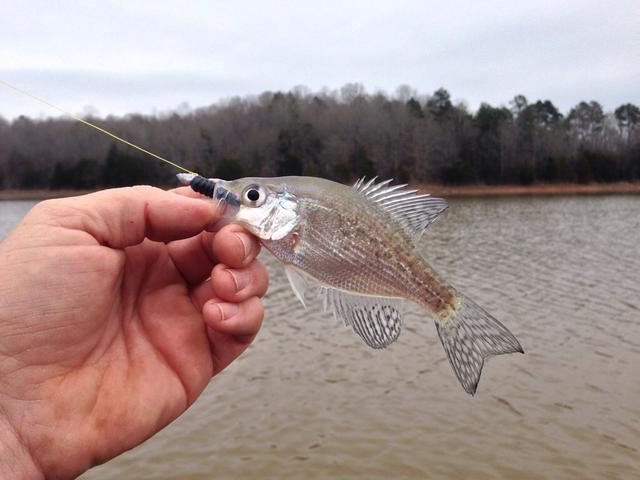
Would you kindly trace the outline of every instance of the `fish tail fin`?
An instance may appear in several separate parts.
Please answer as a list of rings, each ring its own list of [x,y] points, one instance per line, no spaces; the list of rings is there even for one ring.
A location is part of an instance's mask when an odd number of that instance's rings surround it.
[[[464,390],[474,396],[478,384],[485,359],[491,356],[517,352],[524,353],[520,344],[513,334],[503,325],[482,308],[468,298],[460,296],[460,305],[453,314],[447,320],[435,320],[438,334],[453,369]]]

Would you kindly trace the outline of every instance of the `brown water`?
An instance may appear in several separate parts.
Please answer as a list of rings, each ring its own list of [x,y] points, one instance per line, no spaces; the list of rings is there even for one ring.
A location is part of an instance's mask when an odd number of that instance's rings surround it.
[[[384,351],[369,350],[358,337],[321,312],[318,303],[305,311],[290,291],[280,267],[265,254],[272,275],[264,326],[254,345],[234,364],[214,380],[196,404],[176,422],[138,448],[80,477],[85,480],[102,479],[404,478],[517,479],[640,478],[640,196],[453,199],[450,210],[430,228],[422,243],[426,257],[439,272],[505,323],[519,338],[527,354],[495,357],[486,365],[476,397],[467,397],[455,379],[431,322],[420,312],[412,309],[398,342]],[[0,202],[0,219],[6,223],[9,204]]]

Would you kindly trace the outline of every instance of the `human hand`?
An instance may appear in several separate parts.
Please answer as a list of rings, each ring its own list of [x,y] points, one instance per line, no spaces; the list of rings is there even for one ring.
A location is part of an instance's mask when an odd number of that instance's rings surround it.
[[[180,415],[199,395],[210,379],[237,357],[250,344],[261,325],[263,310],[259,298],[267,289],[267,273],[255,258],[260,248],[255,238],[232,224],[215,233],[202,230],[211,229],[220,213],[212,203],[147,186],[107,190],[84,196],[38,203],[0,245],[0,478],[70,478],[137,445]]]

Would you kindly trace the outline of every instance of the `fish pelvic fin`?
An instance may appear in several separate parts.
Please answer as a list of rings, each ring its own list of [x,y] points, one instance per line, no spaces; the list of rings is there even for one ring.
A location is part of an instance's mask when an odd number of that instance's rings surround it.
[[[460,296],[461,302],[459,307],[451,317],[445,320],[436,320],[436,326],[438,334],[455,374],[465,391],[471,395],[475,394],[485,359],[491,356],[517,352],[524,353],[520,344],[513,334],[502,324],[474,302],[466,297]]]

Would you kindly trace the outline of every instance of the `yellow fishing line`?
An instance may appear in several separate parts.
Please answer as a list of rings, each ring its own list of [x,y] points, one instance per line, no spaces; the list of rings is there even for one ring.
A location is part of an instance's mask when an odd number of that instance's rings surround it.
[[[115,139],[140,151],[190,174],[197,175],[197,173],[191,171],[173,162],[128,141],[92,123],[79,117],[68,111],[54,104],[20,88],[0,79],[0,83],[13,90],[61,112],[75,120],[93,128]]]

